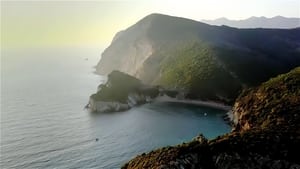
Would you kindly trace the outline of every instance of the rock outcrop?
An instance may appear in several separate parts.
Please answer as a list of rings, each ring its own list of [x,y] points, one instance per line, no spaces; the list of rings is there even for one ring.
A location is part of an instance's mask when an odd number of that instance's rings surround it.
[[[299,149],[300,141],[300,66],[286,74],[281,75],[269,80],[258,87],[244,92],[238,98],[233,109],[234,129],[232,132],[208,141],[201,135],[190,142],[172,147],[166,147],[137,156],[122,167],[124,169],[138,169],[142,168],[165,169],[180,169],[184,168],[193,169],[260,169],[268,168],[273,169],[300,169],[300,163]]]
[[[88,107],[93,111],[100,112],[110,112],[123,111],[131,108],[136,105],[143,104],[149,102],[154,98],[158,96],[159,92],[159,87],[153,87],[145,85],[139,80],[127,74],[123,73],[119,71],[113,71],[108,75],[108,79],[106,83],[99,85],[97,93],[90,96],[89,105]]]

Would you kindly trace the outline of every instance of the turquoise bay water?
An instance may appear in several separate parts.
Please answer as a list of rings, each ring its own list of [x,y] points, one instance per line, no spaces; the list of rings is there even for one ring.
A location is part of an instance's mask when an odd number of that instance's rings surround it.
[[[90,113],[83,109],[87,102],[90,94],[95,92],[98,84],[104,81],[103,77],[93,74],[93,67],[98,61],[101,50],[92,48],[82,49],[56,49],[5,51],[1,51],[1,155],[0,168],[82,168],[117,168],[136,155],[162,146],[179,144],[190,140],[199,133],[203,133],[206,137],[213,138],[230,130],[229,126],[222,120],[222,115],[226,112],[209,108],[177,103],[155,103],[143,105],[125,112],[102,114],[96,114]]]

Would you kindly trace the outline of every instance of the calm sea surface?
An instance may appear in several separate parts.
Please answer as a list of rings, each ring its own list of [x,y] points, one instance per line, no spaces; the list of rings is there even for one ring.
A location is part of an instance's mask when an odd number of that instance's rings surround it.
[[[157,103],[147,104],[124,112],[104,114],[96,114],[90,113],[83,109],[88,101],[89,95],[95,92],[98,85],[103,82],[106,78],[93,74],[94,66],[98,61],[102,50],[90,48],[82,49],[78,48],[66,49],[43,49],[9,50],[1,51],[1,155],[0,168],[20,168],[25,169],[44,168],[105,168],[109,169],[118,168],[127,161],[138,154],[163,146],[179,144],[190,140],[199,133],[203,133],[207,138],[213,138],[230,130],[229,126],[224,123],[221,116],[226,112],[209,108],[176,103]]]

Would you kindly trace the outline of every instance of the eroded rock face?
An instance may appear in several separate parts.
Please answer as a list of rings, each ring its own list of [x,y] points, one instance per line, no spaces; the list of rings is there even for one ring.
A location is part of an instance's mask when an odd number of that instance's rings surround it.
[[[95,70],[99,73],[106,75],[116,69],[120,71],[125,72],[131,75],[136,75],[141,68],[146,59],[150,57],[153,53],[153,49],[152,44],[149,39],[148,39],[144,30],[148,28],[147,23],[143,25],[136,25],[124,31],[119,32],[114,38],[111,44],[102,54],[101,61],[100,60]]]
[[[121,168],[125,169],[130,169],[151,168],[155,169],[162,168],[168,169],[179,168],[224,169],[262,169],[266,168],[279,169],[296,169],[300,168],[300,155],[298,157],[300,141],[300,83],[300,66],[290,72],[269,80],[258,87],[241,94],[237,100],[233,110],[233,118],[235,121],[234,130],[232,132],[208,141],[200,135],[199,137],[188,143],[181,144],[173,147],[165,147],[136,157]]]
[[[92,99],[91,98],[89,102],[89,106],[91,110],[91,111],[96,112],[115,112],[124,111],[130,109],[130,105],[118,102],[114,102],[100,101],[95,101]]]

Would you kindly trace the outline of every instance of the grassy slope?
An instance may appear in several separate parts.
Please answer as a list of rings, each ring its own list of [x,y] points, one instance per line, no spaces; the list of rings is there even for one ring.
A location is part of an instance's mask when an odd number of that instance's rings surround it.
[[[214,51],[210,49],[209,45],[202,43],[196,42],[182,48],[171,57],[165,58],[161,64],[161,76],[157,79],[157,83],[172,88],[182,88],[186,89],[190,93],[189,97],[201,98],[202,99],[218,99],[218,95],[228,98],[234,98],[238,92],[241,88],[241,84],[227,71],[223,67],[216,58]],[[192,96],[191,93],[195,94]]]

